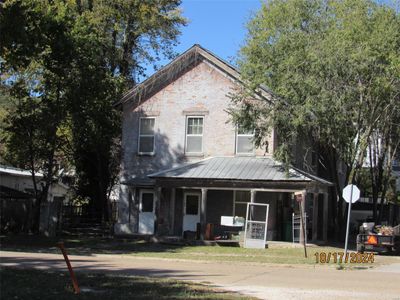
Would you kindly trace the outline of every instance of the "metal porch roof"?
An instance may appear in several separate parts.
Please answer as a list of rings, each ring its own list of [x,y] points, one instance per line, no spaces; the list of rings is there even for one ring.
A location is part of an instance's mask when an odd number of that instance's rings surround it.
[[[324,185],[331,185],[332,183],[323,179],[294,168],[289,168],[289,174],[287,174],[283,165],[270,158],[264,157],[213,157],[203,160],[148,175],[148,177],[158,179],[200,179],[223,180],[258,181],[300,182],[317,182]]]

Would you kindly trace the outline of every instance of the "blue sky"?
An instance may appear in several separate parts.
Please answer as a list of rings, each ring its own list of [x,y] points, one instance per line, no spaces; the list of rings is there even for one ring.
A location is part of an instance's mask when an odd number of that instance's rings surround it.
[[[196,43],[201,45],[225,60],[231,61],[236,56],[238,51],[243,43],[246,32],[245,26],[251,15],[261,7],[260,0],[184,0],[182,4],[183,15],[189,19],[189,24],[183,28],[180,40],[180,44],[176,49],[177,53],[181,53]]]
[[[234,64],[238,52],[245,39],[246,33],[246,24],[252,15],[260,9],[262,0],[183,0],[181,7],[183,11],[183,15],[189,20],[189,24],[182,28],[182,33],[179,39],[179,44],[175,49],[179,55],[196,43],[201,45],[223,59]],[[397,0],[375,0],[379,3],[383,3],[388,4]],[[151,75],[153,72],[150,66],[146,74]],[[161,65],[167,64],[170,61],[162,60]]]
[[[219,57],[233,64],[241,45],[243,44],[246,33],[246,24],[252,14],[258,10],[261,6],[261,0],[183,0],[181,7],[183,14],[189,21],[188,25],[181,28],[182,32],[179,38],[179,43],[175,49],[177,55],[182,53],[195,44],[199,44],[212,52]],[[154,73],[153,67],[148,64],[146,73],[148,77]],[[160,65],[162,66],[167,64],[170,60],[161,60]],[[139,77],[139,81],[145,78]]]
[[[183,0],[182,5],[183,15],[189,19],[189,24],[183,28],[180,43],[176,49],[177,53],[182,53],[194,44],[197,43],[208,49],[218,56],[230,62],[236,57],[241,45],[243,44],[246,33],[246,24],[254,12],[259,10],[263,1],[259,0]],[[376,0],[376,2],[386,4],[392,4],[397,0]]]

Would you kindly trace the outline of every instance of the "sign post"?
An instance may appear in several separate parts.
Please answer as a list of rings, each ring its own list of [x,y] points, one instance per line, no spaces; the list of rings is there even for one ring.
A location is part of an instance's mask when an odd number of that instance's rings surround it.
[[[62,242],[61,242],[57,244],[57,247],[59,247],[63,255],[67,265],[70,275],[73,285],[75,292],[75,294],[79,294],[80,293],[80,289],[76,278],[74,273],[70,262],[66,251],[64,247],[64,243]]]
[[[343,189],[343,191],[342,195],[345,201],[349,203],[347,221],[346,233],[345,244],[345,252],[344,257],[347,257],[348,242],[349,228],[351,212],[351,205],[359,200],[360,196],[360,191],[356,185],[350,184]]]

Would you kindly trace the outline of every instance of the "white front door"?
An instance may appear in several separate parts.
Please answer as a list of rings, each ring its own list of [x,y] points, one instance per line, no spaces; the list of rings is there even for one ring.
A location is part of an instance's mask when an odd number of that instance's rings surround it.
[[[200,194],[198,193],[185,193],[184,198],[184,205],[183,226],[183,232],[186,231],[196,231],[197,223],[201,222],[200,221]]]
[[[139,225],[138,232],[141,234],[154,234],[155,212],[154,191],[150,190],[140,190],[139,207]]]

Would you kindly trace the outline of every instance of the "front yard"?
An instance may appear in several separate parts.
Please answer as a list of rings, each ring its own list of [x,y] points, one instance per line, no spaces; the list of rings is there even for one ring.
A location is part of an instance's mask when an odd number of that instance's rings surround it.
[[[344,249],[331,247],[307,247],[308,258],[304,258],[304,250],[300,247],[293,247],[290,243],[285,247],[271,244],[269,249],[247,249],[236,247],[206,246],[196,246],[174,245],[146,242],[142,240],[103,238],[75,238],[51,239],[35,236],[3,236],[1,239],[1,249],[10,251],[60,253],[60,250],[55,246],[58,241],[63,240],[69,254],[82,255],[105,254],[119,254],[132,256],[158,258],[171,259],[205,261],[220,261],[240,263],[262,263],[285,264],[307,264],[311,265],[316,264],[315,252],[319,253],[323,252],[328,253],[342,252]],[[375,256],[375,260],[373,264],[363,264],[363,267],[369,267],[373,265],[382,264],[398,261],[398,257],[384,256]]]
[[[57,272],[9,268],[0,268],[0,282],[1,290],[0,294],[2,299],[34,299],[47,300],[58,299],[58,300],[75,298],[88,300],[103,299],[118,299],[122,300],[127,299],[255,299],[250,297],[246,297],[239,294],[232,293],[200,284],[164,279],[134,276],[120,275],[89,274],[80,272],[78,275],[78,281],[81,289],[81,293],[77,295],[74,294],[70,279],[68,274],[64,272]]]
[[[308,272],[308,276],[315,276],[316,269],[321,275],[313,280],[319,282],[327,270],[331,278],[341,278],[338,272],[332,272],[333,268],[316,267],[315,252],[343,252],[342,248],[326,247],[308,247],[308,258],[304,258],[303,248],[299,247],[294,248],[289,244],[285,247],[271,243],[269,249],[260,250],[235,247],[171,245],[145,242],[141,240],[101,238],[66,238],[62,239],[69,254],[82,256],[71,258],[82,293],[74,296],[71,282],[64,263],[59,249],[55,245],[61,239],[51,239],[35,236],[1,236],[1,251],[14,251],[4,253],[4,267],[0,268],[1,299],[69,299],[73,297],[79,299],[213,299],[251,299],[238,294],[223,291],[207,284],[213,283],[221,286],[217,279],[226,276],[235,282],[240,279],[244,289],[248,286],[249,274],[253,274],[253,268],[258,268],[258,276],[267,278],[260,281],[262,286],[277,276],[259,270],[269,270],[272,266],[275,271],[279,270],[282,281],[290,274],[304,274]],[[400,263],[400,257],[386,256],[375,256],[375,263],[361,264],[346,264],[345,269],[363,268],[362,269],[395,262]],[[367,278],[375,276],[373,272],[359,272],[350,271],[343,274],[348,277],[354,274],[361,274]],[[230,278],[231,273],[221,275],[220,267],[230,265],[234,279]],[[130,274],[150,276],[154,277],[127,276],[128,272],[139,272]],[[154,275],[154,269],[158,275],[160,270],[167,272],[160,276]],[[202,284],[185,281],[181,279],[198,281]],[[126,257],[140,257],[129,261]],[[302,275],[292,280],[303,280]],[[57,264],[61,265],[61,271],[57,270]],[[18,254],[13,252],[31,252]],[[102,254],[96,257],[89,257],[98,254]],[[22,270],[15,267],[27,268]],[[30,269],[37,267],[41,270]],[[164,279],[169,277],[177,279]]]

